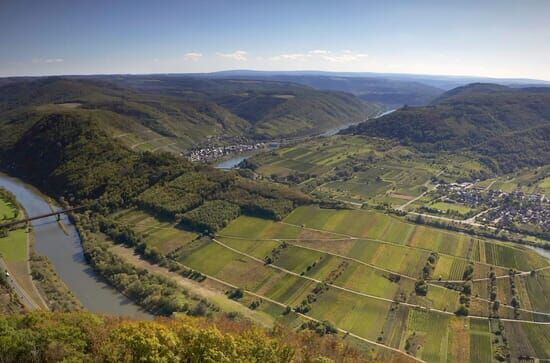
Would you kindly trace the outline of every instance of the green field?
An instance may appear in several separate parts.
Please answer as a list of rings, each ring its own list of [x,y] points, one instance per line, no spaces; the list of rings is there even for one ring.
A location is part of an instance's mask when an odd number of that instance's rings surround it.
[[[421,342],[419,348],[415,355],[428,362],[440,362],[447,357],[449,326],[449,317],[441,315],[435,315],[424,310],[410,309],[407,325],[408,338],[413,339],[417,339]]]
[[[286,306],[297,308],[307,303],[307,315],[319,320],[327,320],[340,328],[368,339],[410,352],[426,362],[490,361],[494,354],[487,320],[456,318],[452,313],[458,310],[460,293],[443,286],[445,280],[462,280],[468,265],[473,264],[475,279],[486,279],[491,269],[499,276],[507,276],[510,267],[525,271],[548,265],[547,261],[524,247],[410,223],[396,217],[369,210],[335,210],[306,206],[297,208],[281,222],[246,216],[236,218],[212,240],[205,238],[182,238],[178,247],[165,250],[170,256],[188,267]],[[516,277],[516,290],[524,309],[544,312],[548,310],[549,276],[544,269],[534,276]],[[161,248],[170,237],[165,236],[166,231],[178,230],[141,212],[131,211],[118,215],[117,219],[150,236],[148,242]],[[518,332],[506,333],[525,343],[530,351],[546,359],[545,340],[534,335],[540,331],[525,324]],[[473,296],[470,308],[471,314],[485,316],[489,314],[488,303],[480,299],[488,298],[488,279],[473,283]],[[508,305],[512,297],[509,279],[497,279],[497,297],[502,303],[500,313],[503,318],[513,318],[513,311]],[[415,282],[419,279],[432,251],[437,253],[427,293],[424,297],[415,292]],[[282,314],[283,307],[272,303],[263,303],[257,308],[280,322],[296,326],[298,320]],[[239,302],[247,307],[258,298],[247,293]],[[521,319],[546,319],[523,311]],[[527,348],[513,347],[514,355]],[[323,286],[310,278],[329,284]]]
[[[16,210],[14,206],[8,203],[0,197],[0,220],[10,220],[16,217]]]
[[[470,356],[471,361],[476,362],[489,362],[492,358],[491,335],[488,322],[484,320],[474,319],[470,319]]]
[[[274,151],[254,156],[251,160],[260,166],[257,171],[265,176],[279,178],[286,178],[291,175],[310,175],[316,177],[311,179],[313,194],[339,198],[345,200],[375,203],[389,202],[395,205],[401,205],[408,199],[420,195],[425,189],[425,185],[443,166],[429,164],[413,157],[414,151],[399,145],[388,145],[374,139],[367,141],[361,138],[350,136],[335,136],[328,139],[312,139],[296,145],[290,145]],[[396,194],[398,198],[387,197],[390,192]],[[341,175],[345,170],[345,178]]]
[[[340,327],[363,337],[374,340],[379,336],[390,308],[391,303],[357,296],[353,294],[333,289],[329,289],[315,302],[309,315],[321,320],[328,320]]]
[[[453,211],[457,212],[461,214],[465,214],[471,211],[473,209],[463,204],[456,203],[440,202],[435,202],[437,203],[430,204],[429,207],[434,208],[440,210],[444,212]]]
[[[19,229],[14,231],[10,231],[7,237],[0,238],[0,253],[5,260],[9,262],[21,262],[27,260],[27,233],[25,229]]]
[[[176,227],[171,223],[163,222],[152,216],[144,212],[137,210],[130,210],[116,215],[117,221],[123,224],[131,227],[142,234],[145,238],[147,245],[156,248],[162,253],[168,253],[178,248],[183,246],[193,240],[197,237],[197,233],[181,229]]]

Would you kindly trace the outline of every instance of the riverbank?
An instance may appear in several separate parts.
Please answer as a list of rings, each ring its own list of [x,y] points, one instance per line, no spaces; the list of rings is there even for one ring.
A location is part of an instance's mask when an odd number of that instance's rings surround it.
[[[98,313],[143,318],[150,318],[150,314],[145,312],[101,279],[86,262],[83,253],[81,242],[75,229],[65,214],[62,218],[66,231],[61,228],[55,217],[50,217],[31,222],[35,235],[35,245],[37,254],[48,257],[60,278],[87,310]],[[13,177],[0,173],[0,185],[14,194],[19,202],[30,216],[51,213],[51,205],[43,195],[33,187]]]

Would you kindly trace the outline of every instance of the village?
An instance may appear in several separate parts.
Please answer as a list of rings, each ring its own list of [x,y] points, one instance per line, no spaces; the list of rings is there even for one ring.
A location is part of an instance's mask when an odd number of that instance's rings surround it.
[[[226,146],[209,146],[202,148],[192,150],[188,153],[187,157],[190,161],[195,162],[208,162],[212,161],[217,160],[226,156],[231,155],[245,153],[259,150],[267,148],[269,145],[260,141],[259,143],[245,144],[238,144]]]
[[[462,204],[475,208],[485,210],[476,216],[476,220],[485,224],[492,224],[504,228],[513,228],[529,226],[542,232],[546,232],[550,231],[550,199],[544,195],[535,193],[531,194],[518,190],[510,192],[499,190],[481,188],[471,183],[453,183],[449,184],[439,184],[437,187],[437,193],[443,195],[442,199]]]

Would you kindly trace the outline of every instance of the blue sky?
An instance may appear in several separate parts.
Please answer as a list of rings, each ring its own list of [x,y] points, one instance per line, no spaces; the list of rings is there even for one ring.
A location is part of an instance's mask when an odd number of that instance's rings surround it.
[[[50,0],[44,1],[0,0],[0,76],[17,75],[119,73],[202,72],[232,69],[359,71],[512,77],[526,77],[550,80],[550,0],[463,0],[459,1],[443,0],[325,1],[321,0],[233,1],[204,0],[200,1],[160,1],[120,0],[70,1]]]

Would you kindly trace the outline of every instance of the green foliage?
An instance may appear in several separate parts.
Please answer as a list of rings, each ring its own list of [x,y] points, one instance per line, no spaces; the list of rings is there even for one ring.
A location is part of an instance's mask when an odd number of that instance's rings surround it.
[[[8,317],[0,316],[0,354],[3,362],[56,362],[60,361],[69,362],[85,361],[106,362],[263,362],[271,363],[290,362],[294,355],[294,349],[278,339],[269,336],[262,330],[243,325],[240,331],[224,333],[200,319],[176,319],[162,322],[110,319],[86,313],[57,314],[45,313],[33,313]]]
[[[151,76],[99,76],[86,79],[67,77],[52,77],[37,79],[21,79],[0,87],[0,117],[14,122],[16,130],[20,124],[31,125],[35,119],[52,110],[71,112],[81,116],[93,114],[101,115],[106,124],[114,124],[121,129],[136,134],[149,130],[160,136],[173,138],[183,145],[191,146],[213,136],[240,136],[273,137],[292,135],[314,134],[339,125],[360,121],[378,112],[380,106],[367,103],[350,94],[315,90],[295,83],[264,81],[251,82],[219,79],[203,79],[179,75],[158,76],[152,81]],[[10,135],[0,132],[0,144],[14,140]],[[72,108],[62,106],[68,104],[76,105]]]
[[[337,328],[330,322],[328,321],[317,322],[313,321],[309,321],[303,324],[302,323],[301,329],[306,329],[314,331],[319,335],[322,336],[329,334],[337,334],[338,332]]]
[[[231,299],[236,300],[240,299],[244,297],[244,290],[241,288],[237,288],[239,289],[235,289],[231,290],[228,294],[228,297]]]
[[[63,198],[74,205],[88,205],[101,214],[137,204],[142,208],[152,212],[161,217],[177,221],[183,216],[185,223],[201,232],[205,230],[214,231],[224,226],[242,212],[275,219],[281,219],[298,204],[307,202],[311,199],[304,194],[282,186],[244,179],[235,172],[226,172],[203,166],[193,166],[186,160],[169,154],[135,153],[118,144],[99,128],[98,123],[91,119],[80,119],[77,115],[70,114],[52,114],[41,119],[25,133],[5,156],[7,166],[18,166],[10,171],[37,185],[50,194]]]
[[[224,227],[232,220],[238,217],[240,213],[240,208],[235,204],[221,200],[217,200],[213,201],[208,201],[199,207],[191,211],[184,214],[181,220],[182,225],[198,231],[205,231],[210,233],[215,232]]]
[[[234,171],[229,172],[197,167],[195,171],[185,173],[177,178],[166,183],[160,183],[142,193],[137,200],[140,207],[153,213],[162,218],[173,220],[181,220],[182,225],[200,232],[215,232],[242,213],[255,216],[279,220],[288,214],[295,206],[309,202],[310,198],[304,194],[287,187],[267,182],[252,181],[241,177]]]
[[[85,204],[94,203],[99,204],[104,208],[112,209],[128,203],[141,192],[160,180],[173,178],[189,168],[188,162],[168,154],[160,155],[148,153],[136,154],[117,144],[90,119],[82,119],[72,114],[53,114],[44,117],[28,130],[4,157],[11,172],[28,180],[51,194],[62,197],[75,204]]]
[[[468,316],[469,314],[469,310],[466,305],[461,304],[459,308],[456,310],[455,314],[458,316]]]
[[[189,310],[189,304],[194,299],[187,295],[187,291],[183,290],[174,282],[160,275],[153,274],[126,262],[116,255],[109,251],[109,244],[99,241],[90,233],[79,227],[85,257],[95,270],[111,284],[120,291],[146,309],[158,315],[169,315],[175,312],[185,312]],[[86,225],[86,220],[81,220],[82,225]]]
[[[44,294],[47,297],[48,305],[52,311],[69,311],[82,310],[83,308],[82,304],[60,278],[57,274],[52,264],[46,256],[40,256],[33,252],[31,252],[29,260],[32,278],[37,286]]]
[[[485,84],[474,84],[452,90],[444,94],[429,106],[423,107],[405,107],[387,116],[369,121],[351,128],[345,132],[397,139],[406,144],[410,144],[425,152],[433,152],[467,150],[479,155],[484,163],[495,171],[508,172],[522,167],[546,164],[550,162],[550,147],[547,142],[550,132],[550,127],[547,115],[550,114],[550,91],[543,88],[514,89],[501,86]]]
[[[22,315],[0,316],[0,357],[4,363],[27,362],[96,362],[100,363],[119,362],[188,362],[253,363],[328,362],[343,361],[354,363],[371,361],[370,356],[331,336],[321,337],[308,331],[295,331],[278,326],[269,331],[253,326],[248,322],[232,319],[222,316],[211,318],[180,316],[152,321],[140,321],[102,316],[84,312],[61,313],[33,312]],[[312,327],[324,335],[333,335],[334,327],[327,321]]]
[[[422,296],[426,296],[428,291],[428,285],[424,280],[420,280],[415,282],[415,291],[418,295]]]

